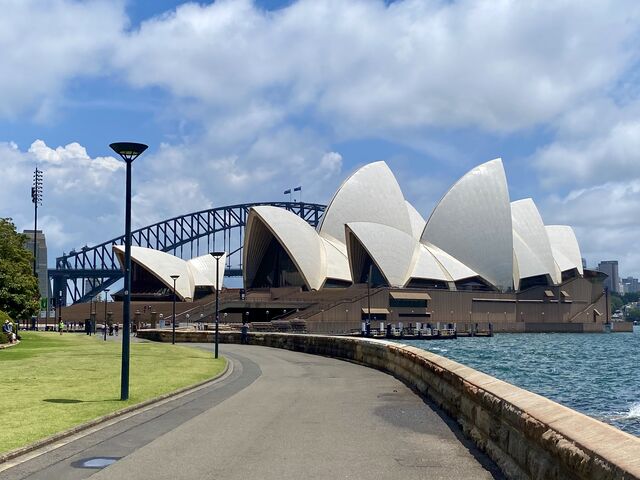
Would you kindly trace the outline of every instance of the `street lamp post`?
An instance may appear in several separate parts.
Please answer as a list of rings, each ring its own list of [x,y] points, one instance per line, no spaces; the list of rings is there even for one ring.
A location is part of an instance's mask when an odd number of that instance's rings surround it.
[[[175,344],[175,334],[176,324],[175,320],[176,314],[176,281],[179,277],[179,275],[172,275],[169,277],[173,279],[173,296],[172,329],[172,344],[176,345]]]
[[[87,335],[91,335],[92,328],[91,327],[91,320],[93,312],[93,297],[90,297],[90,301],[89,318],[88,320],[89,324],[85,326],[85,331]]]
[[[223,251],[221,252],[211,252],[210,254],[215,258],[216,262],[216,283],[215,287],[216,289],[215,312],[215,337],[214,358],[217,359],[218,357],[219,333],[219,295],[220,287],[219,264],[219,259],[226,253]]]
[[[109,289],[108,288],[104,290],[105,292],[105,299],[104,318],[104,326],[103,330],[104,334],[104,341],[108,340],[107,339],[107,305],[108,295]]]
[[[62,320],[61,310],[63,297],[63,291],[59,291],[58,302],[58,320],[57,324],[59,327],[59,325]],[[55,324],[53,330],[55,331],[56,326]]]
[[[130,290],[131,286],[131,166],[133,161],[149,147],[139,143],[125,142],[111,143],[110,146],[126,163],[126,185],[125,208],[125,249],[123,315],[122,361],[121,374],[121,400],[127,400],[129,397],[129,371],[130,349],[130,310],[131,294]]]

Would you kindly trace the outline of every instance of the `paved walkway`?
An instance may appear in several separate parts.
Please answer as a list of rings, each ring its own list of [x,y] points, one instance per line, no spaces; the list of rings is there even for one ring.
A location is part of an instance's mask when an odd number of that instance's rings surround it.
[[[378,371],[339,360],[262,347],[221,344],[221,353],[231,359],[234,369],[228,378],[212,386],[124,420],[0,473],[0,479],[129,479],[175,480],[180,479],[367,479],[480,479],[503,478],[494,465],[460,437],[457,428],[444,420],[408,388],[392,377]],[[84,468],[86,461],[94,457],[110,457],[118,460],[104,469]]]

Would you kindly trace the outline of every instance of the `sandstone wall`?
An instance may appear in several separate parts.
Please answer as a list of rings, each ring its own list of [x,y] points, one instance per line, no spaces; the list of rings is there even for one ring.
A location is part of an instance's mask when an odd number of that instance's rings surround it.
[[[493,459],[508,477],[514,479],[640,479],[640,439],[547,399],[435,354],[413,347],[382,340],[358,338],[267,333],[254,333],[250,335],[250,344],[284,349],[345,359],[388,372],[403,381],[421,395],[431,400],[458,422],[465,434]],[[177,332],[179,341],[213,342],[213,332]],[[170,341],[171,332],[143,331],[138,336],[161,341]],[[220,335],[221,343],[240,343],[240,333],[226,332]]]

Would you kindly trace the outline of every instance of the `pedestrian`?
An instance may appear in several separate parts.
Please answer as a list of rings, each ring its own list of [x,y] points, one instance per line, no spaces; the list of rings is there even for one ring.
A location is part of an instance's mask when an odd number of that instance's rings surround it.
[[[117,322],[114,327],[115,332],[115,336],[118,336],[119,326],[119,325]]]
[[[17,329],[15,324],[11,321],[9,321],[8,326],[9,331],[8,335],[9,337],[10,343],[15,343],[17,339]],[[15,331],[14,333],[14,329],[15,327]]]
[[[248,325],[246,322],[242,324],[241,331],[241,344],[247,344],[249,343],[248,338]]]
[[[5,333],[8,338],[10,343],[13,343],[13,337],[12,326],[8,319],[5,319],[5,321],[2,328],[3,333]]]
[[[63,333],[64,327],[64,322],[61,320],[59,320],[58,326],[60,335],[64,334]]]

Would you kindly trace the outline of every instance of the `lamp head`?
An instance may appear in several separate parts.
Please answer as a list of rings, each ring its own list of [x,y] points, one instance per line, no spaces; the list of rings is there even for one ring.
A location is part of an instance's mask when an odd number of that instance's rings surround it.
[[[171,275],[170,278],[173,278],[171,279],[175,280],[179,278],[179,275]]]
[[[223,251],[220,251],[216,252],[211,252],[210,255],[216,259],[216,260],[222,257],[226,253]]]
[[[130,142],[117,142],[115,143],[111,143],[110,147],[128,163],[132,162],[149,147],[145,144]]]

